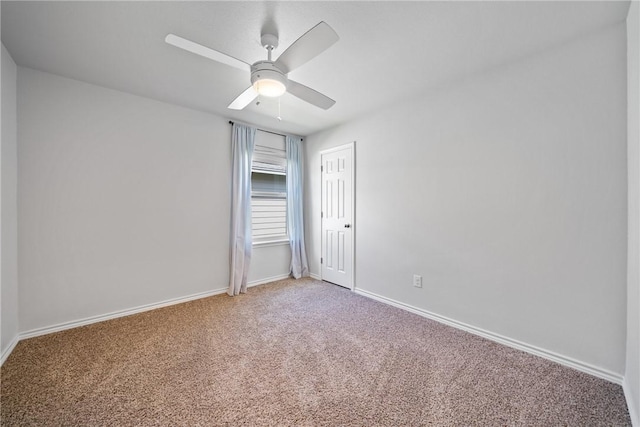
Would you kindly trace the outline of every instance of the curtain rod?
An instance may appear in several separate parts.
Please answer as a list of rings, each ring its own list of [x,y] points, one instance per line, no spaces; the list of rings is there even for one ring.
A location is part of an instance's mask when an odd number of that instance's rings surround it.
[[[281,136],[286,137],[287,135],[271,131],[258,128],[256,128],[257,130],[268,133]],[[234,123],[233,121],[229,121],[229,124],[233,125]],[[303,138],[300,139],[303,140]]]

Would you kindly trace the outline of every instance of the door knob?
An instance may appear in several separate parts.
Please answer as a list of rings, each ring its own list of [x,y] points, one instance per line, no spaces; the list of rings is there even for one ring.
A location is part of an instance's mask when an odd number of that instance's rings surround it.
[[[344,228],[345,227],[346,228],[350,228],[351,226],[351,224],[345,224]]]

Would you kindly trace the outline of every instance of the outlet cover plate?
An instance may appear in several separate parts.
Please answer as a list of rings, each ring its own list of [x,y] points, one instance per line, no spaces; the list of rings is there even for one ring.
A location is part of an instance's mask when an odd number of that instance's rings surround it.
[[[418,288],[422,288],[422,276],[418,275],[414,275],[413,278],[413,286]]]

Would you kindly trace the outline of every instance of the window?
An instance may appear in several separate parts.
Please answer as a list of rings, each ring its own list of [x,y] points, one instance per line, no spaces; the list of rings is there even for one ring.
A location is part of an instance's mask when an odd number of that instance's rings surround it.
[[[253,156],[251,184],[252,188],[252,239],[254,244],[261,244],[288,241],[286,221],[286,154],[284,137],[263,132],[257,132]]]

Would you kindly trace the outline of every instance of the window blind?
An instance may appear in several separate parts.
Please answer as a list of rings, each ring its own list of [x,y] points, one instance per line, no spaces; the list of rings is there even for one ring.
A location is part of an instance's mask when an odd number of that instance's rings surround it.
[[[253,171],[262,172],[285,175],[286,173],[286,150],[284,137],[264,132],[257,132],[255,142],[252,169]]]
[[[286,237],[286,198],[252,197],[251,206],[252,204],[252,235],[256,241],[272,240]]]
[[[286,153],[284,137],[257,131],[253,156],[251,184],[252,188],[252,239],[256,243],[285,240],[287,236],[286,223]]]
[[[286,175],[286,154],[284,149],[273,148],[268,146],[263,146],[256,144],[254,148],[252,171]]]

